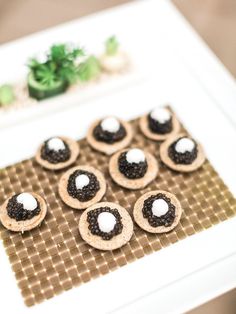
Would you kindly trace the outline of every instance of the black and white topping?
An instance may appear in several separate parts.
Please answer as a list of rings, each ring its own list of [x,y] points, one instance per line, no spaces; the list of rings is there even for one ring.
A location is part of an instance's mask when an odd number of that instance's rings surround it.
[[[186,137],[181,137],[170,145],[168,152],[169,157],[177,164],[183,164],[187,165],[192,163],[197,157],[198,150],[195,141],[190,138]]]
[[[92,173],[87,171],[81,170],[77,170],[72,174],[71,174],[68,181],[67,188],[68,194],[74,198],[78,199],[81,202],[86,202],[92,199],[96,194],[100,188],[100,185],[98,180],[96,176]]]
[[[153,109],[148,116],[148,121],[150,130],[154,133],[161,134],[171,133],[173,127],[172,124],[172,116],[171,112],[167,109],[162,107],[158,107],[154,109]]]
[[[93,135],[97,141],[106,142],[104,143],[112,144],[116,142],[121,141],[126,135],[126,131],[124,127],[117,118],[113,117],[108,117],[99,122],[101,123],[99,123],[94,129],[93,131]]]
[[[175,217],[175,206],[171,203],[171,199],[167,197],[164,194],[160,193],[156,194],[158,195],[154,195],[150,197],[144,201],[143,210],[142,208],[143,216],[144,218],[148,219],[149,224],[153,227],[157,227],[162,226],[168,227],[171,226],[174,221]]]
[[[119,171],[125,176],[130,179],[135,179],[142,178],[145,174],[147,171],[148,166],[147,163],[145,155],[143,151],[143,150],[136,148],[132,148],[125,152],[121,153],[121,154],[118,159],[118,161]]]
[[[20,193],[22,194],[17,194],[10,198],[7,205],[7,213],[9,217],[16,220],[17,221],[22,221],[30,219],[39,214],[41,209],[39,203],[36,198],[29,193]]]
[[[111,239],[122,232],[123,226],[122,221],[121,223],[122,218],[117,209],[111,209],[110,207],[106,206],[107,207],[103,207],[97,208],[88,212],[87,217],[87,222],[89,223],[89,227],[88,227],[92,234],[99,236],[104,240],[109,240]]]
[[[44,142],[44,145],[42,146],[41,153],[41,158],[53,164],[56,164],[61,162],[65,162],[70,159],[71,153],[69,147],[66,142],[64,142],[61,138],[57,137],[53,137]]]

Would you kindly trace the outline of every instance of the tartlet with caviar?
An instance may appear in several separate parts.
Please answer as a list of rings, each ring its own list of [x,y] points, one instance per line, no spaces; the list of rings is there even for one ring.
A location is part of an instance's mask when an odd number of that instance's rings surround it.
[[[113,180],[119,185],[126,188],[134,190],[139,189],[146,187],[149,183],[155,179],[158,173],[158,164],[156,159],[153,155],[148,152],[138,148],[130,148],[118,152],[111,157],[109,164],[109,172]]]
[[[38,149],[36,156],[36,161],[43,167],[47,169],[54,170],[58,170],[63,169],[73,164],[76,160],[79,154],[79,146],[77,142],[67,137],[52,137],[45,141]]]
[[[178,133],[180,129],[180,125],[174,113],[167,107],[156,107],[156,108],[146,115],[142,116],[139,121],[140,128],[143,134],[148,138],[157,141],[162,141],[173,135]]]
[[[173,170],[181,172],[189,172],[194,171],[201,167],[205,160],[205,154],[201,144],[187,135],[183,133],[182,134],[176,135],[169,138],[163,143],[161,144],[160,151],[160,156],[163,163],[167,166]]]
[[[84,241],[93,247],[102,250],[113,250],[121,247],[127,243],[131,239],[133,232],[133,223],[131,218],[126,209],[117,204],[109,202],[102,202],[94,205],[85,210],[81,216],[79,222],[79,228],[80,234]]]
[[[146,231],[153,233],[161,233],[168,232],[174,229],[178,224],[180,220],[182,214],[182,210],[181,205],[177,198],[172,194],[166,191],[158,190],[149,192],[141,196],[135,203],[133,213],[134,219],[139,226]]]
[[[28,231],[36,227],[41,224],[41,223],[45,217],[47,212],[47,208],[45,200],[41,196],[37,194],[32,192],[28,193],[27,191],[23,193],[15,194],[9,198],[4,202],[0,208],[0,220],[4,227],[11,231],[20,232]]]
[[[84,209],[100,201],[104,195],[106,191],[106,182],[104,177],[102,173],[98,170],[93,167],[89,166],[77,166],[70,169],[62,175],[61,179],[60,179],[58,188],[61,199],[69,206],[76,209]]]
[[[117,151],[124,148],[129,145],[133,137],[133,131],[131,125],[127,122],[117,118],[113,117],[106,117],[106,118],[96,121],[92,124],[88,131],[87,136],[87,140],[91,147],[98,151],[106,154],[107,155],[111,155]]]

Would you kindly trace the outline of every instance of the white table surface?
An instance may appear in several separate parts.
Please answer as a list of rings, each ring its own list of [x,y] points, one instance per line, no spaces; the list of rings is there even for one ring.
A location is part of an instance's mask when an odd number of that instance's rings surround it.
[[[91,16],[15,42],[4,46],[0,53],[9,57],[15,48],[20,53],[14,65],[21,65],[26,50],[32,54],[37,43],[45,45],[62,38],[72,40],[77,30],[82,42],[92,49],[91,38],[95,48],[101,40],[113,33],[118,34],[127,50],[134,56],[139,65],[138,79],[131,79],[126,87],[119,85],[113,93],[108,90],[101,95],[93,97],[77,106],[72,106],[49,115],[43,115],[31,121],[30,116],[27,122],[2,129],[0,133],[0,143],[5,149],[1,152],[0,167],[10,164],[33,155],[39,143],[46,138],[58,134],[79,138],[84,135],[89,124],[96,118],[110,114],[117,115],[125,119],[133,118],[145,112],[160,103],[169,101],[186,127],[204,146],[208,157],[232,192],[236,195],[236,150],[235,146],[236,132],[235,122],[236,116],[236,86],[234,80],[168,1],[158,1],[146,0],[126,5]],[[234,240],[236,236],[236,219],[233,218],[132,263],[113,272],[30,308],[25,306],[2,245],[0,243],[0,285],[1,309],[8,309],[7,313],[63,313],[68,309],[82,313],[181,313],[198,305],[236,286],[236,249]],[[24,73],[23,67],[19,71],[19,75]],[[9,72],[9,80],[13,74]],[[96,40],[94,34],[96,28]]]

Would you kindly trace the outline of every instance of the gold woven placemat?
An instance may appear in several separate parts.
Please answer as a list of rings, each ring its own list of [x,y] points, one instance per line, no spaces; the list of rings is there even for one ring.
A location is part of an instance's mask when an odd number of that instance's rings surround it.
[[[167,190],[176,195],[180,201],[184,211],[180,223],[176,229],[167,234],[157,235],[145,232],[135,225],[134,235],[129,243],[120,249],[110,252],[103,252],[92,248],[83,241],[78,231],[78,223],[81,213],[80,211],[71,209],[60,200],[57,189],[58,181],[63,171],[56,172],[44,170],[32,159],[26,160],[4,169],[0,173],[0,203],[13,194],[25,191],[33,191],[43,196],[48,204],[48,214],[41,226],[29,232],[22,234],[10,232],[0,226],[0,234],[26,305],[30,306],[52,297],[57,294],[95,278],[135,260],[212,226],[231,217],[236,214],[236,201],[221,179],[207,160],[201,169],[190,174],[179,174],[168,169],[160,162],[159,153],[159,144],[145,138],[140,132],[137,121],[132,122],[135,132],[135,137],[131,146],[143,148],[156,156],[160,164],[160,172],[158,178],[145,189],[138,191],[131,191],[121,188],[111,180],[108,171],[108,157],[92,150],[87,144],[85,139],[79,141],[81,152],[76,164],[93,166],[104,172],[108,185],[107,192],[103,200],[118,203],[125,208],[132,214],[133,205],[139,196],[148,191],[159,189]]]

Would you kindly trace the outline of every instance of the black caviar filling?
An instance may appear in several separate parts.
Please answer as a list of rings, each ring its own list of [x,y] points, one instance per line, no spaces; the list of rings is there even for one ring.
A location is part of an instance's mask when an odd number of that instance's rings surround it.
[[[118,210],[116,209],[111,209],[110,207],[106,206],[107,207],[103,207],[97,208],[88,212],[87,217],[87,221],[89,224],[88,228],[94,236],[95,235],[99,236],[104,240],[109,240],[113,237],[121,233],[123,229],[122,218]],[[116,223],[112,231],[108,232],[110,233],[102,232],[99,228],[98,222],[97,220],[100,213],[102,213],[103,212],[108,212],[114,215],[116,219]]]
[[[196,143],[195,142],[195,146],[192,152],[179,153],[175,150],[175,146],[176,144],[181,138],[180,138],[174,142],[169,146],[168,150],[168,154],[172,161],[173,161],[177,164],[183,164],[188,165],[192,163],[197,157],[198,151]],[[183,138],[185,137],[181,137]]]
[[[150,130],[154,133],[161,134],[166,134],[171,132],[173,127],[172,124],[172,118],[164,123],[160,123],[156,120],[151,117],[151,114],[149,114],[148,117],[148,122]]]
[[[126,135],[127,134],[125,129],[123,125],[121,123],[118,131],[114,133],[113,132],[105,131],[102,128],[100,123],[94,128],[93,133],[93,135],[97,141],[106,142],[104,143],[112,144],[115,142],[121,141]]]
[[[78,199],[81,202],[85,202],[90,200],[95,196],[97,192],[100,188],[100,186],[99,182],[94,174],[87,171],[80,170],[76,170],[73,174],[71,174],[68,181],[67,188],[68,194],[74,198]],[[75,180],[78,175],[83,175],[81,174],[87,175],[89,179],[89,184],[81,189],[77,189],[76,186]]]
[[[35,216],[39,214],[41,210],[40,207],[40,205],[37,199],[36,198],[37,203],[37,207],[33,210],[32,211],[24,209],[23,204],[17,202],[17,198],[19,194],[17,194],[15,195],[9,199],[6,209],[7,209],[7,213],[9,217],[16,220],[17,221],[23,221],[31,219]]]
[[[148,168],[147,161],[136,163],[130,163],[126,160],[126,156],[127,152],[122,152],[124,153],[121,153],[118,159],[118,161],[119,171],[128,178],[131,179],[135,179],[142,178],[145,174]]]
[[[66,162],[71,156],[71,152],[67,143],[63,141],[65,147],[66,148],[58,151],[56,151],[49,149],[48,145],[47,145],[50,139],[49,138],[46,142],[45,140],[43,147],[42,145],[41,154],[41,158],[53,164],[56,164],[62,162]]]
[[[163,194],[161,193],[156,194],[158,195],[154,195],[145,200],[144,203],[142,210],[144,218],[148,219],[149,224],[153,227],[163,226],[167,227],[171,226],[174,221],[175,217],[175,206],[171,203],[171,199],[167,197]],[[159,217],[155,216],[152,211],[152,206],[153,202],[158,199],[162,199],[167,202],[169,209],[168,207],[168,211],[166,214]]]

